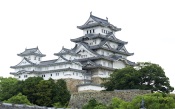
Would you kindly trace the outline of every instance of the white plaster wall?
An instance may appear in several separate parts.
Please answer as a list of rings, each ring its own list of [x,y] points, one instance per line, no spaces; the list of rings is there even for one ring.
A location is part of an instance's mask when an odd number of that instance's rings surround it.
[[[107,34],[105,33],[104,32],[103,34],[102,29],[107,31],[108,32],[112,32],[112,30],[110,28],[98,26],[96,27],[85,29],[83,31],[84,36],[86,34],[87,34],[87,29],[89,31],[90,29],[92,32],[93,28],[95,31],[96,32],[92,33],[91,34],[100,34],[98,33],[105,35]],[[88,32],[89,35],[90,33]]]
[[[84,86],[79,86],[78,88],[78,92],[83,91],[91,90],[94,91],[98,91],[105,90],[105,88],[103,87],[91,85],[86,86],[88,85]]]
[[[98,49],[96,52],[101,55],[108,56],[115,54],[113,52],[101,49]]]
[[[26,58],[30,61],[34,63],[38,63],[37,64],[41,61],[42,58],[38,56],[30,55],[31,56],[26,56]]]
[[[93,72],[92,77],[99,77],[104,78],[108,78],[112,72],[108,70],[102,69],[97,69],[97,70]]]
[[[121,69],[126,67],[125,63],[121,61],[114,61],[113,64],[113,68],[117,69]]]
[[[64,79],[69,78],[83,80],[84,78],[83,74],[80,72],[66,71],[62,72],[57,72],[49,73],[41,74],[38,76],[43,77],[44,80],[48,80],[49,78],[56,79]],[[45,78],[44,76],[45,74]]]
[[[108,67],[113,68],[113,64],[112,61],[109,61],[101,59],[101,60],[94,61],[94,62],[103,66],[104,66]]]

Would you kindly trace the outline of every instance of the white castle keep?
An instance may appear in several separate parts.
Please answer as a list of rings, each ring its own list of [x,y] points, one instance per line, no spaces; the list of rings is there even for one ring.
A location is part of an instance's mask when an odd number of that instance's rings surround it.
[[[103,19],[90,14],[89,19],[81,26],[77,26],[78,29],[83,30],[83,36],[75,39],[70,40],[75,43],[74,48],[68,49],[63,47],[59,52],[54,54],[58,58],[52,60],[42,61],[42,58],[47,55],[42,54],[38,47],[37,48],[25,49],[25,51],[17,55],[22,57],[22,61],[18,64],[14,66],[11,66],[11,68],[15,69],[15,72],[11,72],[12,75],[19,80],[24,80],[30,77],[34,77],[36,76],[43,77],[44,80],[51,78],[55,80],[60,79],[71,79],[72,81],[76,80],[80,81],[73,85],[77,85],[77,91],[94,90],[99,91],[105,89],[100,86],[100,82],[97,82],[98,78],[108,78],[115,69],[119,69],[124,68],[127,64],[132,66],[136,64],[128,60],[127,61],[127,57],[133,55],[133,53],[129,53],[126,49],[124,45],[128,43],[115,37],[115,32],[122,30],[109,23],[107,19]]]

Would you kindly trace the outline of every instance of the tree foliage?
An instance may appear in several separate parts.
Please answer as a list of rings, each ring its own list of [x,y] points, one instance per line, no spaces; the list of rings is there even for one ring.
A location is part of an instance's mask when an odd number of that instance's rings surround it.
[[[102,104],[97,102],[96,99],[92,98],[93,99],[89,100],[88,104],[84,105],[82,109],[107,109],[105,107],[107,106],[102,105]]]
[[[127,102],[118,98],[114,98],[112,99],[110,104],[109,105],[105,105],[100,103],[94,99],[90,100],[87,104],[83,106],[83,109],[139,109],[141,106],[142,105],[147,109],[171,109],[175,108],[175,101],[171,95],[170,94],[160,93],[152,93],[154,94],[149,94],[135,97],[131,102]],[[143,105],[142,102],[142,101],[144,101]]]
[[[164,92],[168,93],[174,90],[174,88],[170,86],[169,79],[170,78],[166,77],[164,70],[158,65],[157,64],[147,63],[139,63],[137,68],[134,68],[129,66],[125,68],[116,70],[111,74],[109,79],[103,84],[106,88],[106,90],[111,91],[115,89],[139,89],[148,90]]]
[[[36,102],[38,98],[36,94],[38,92],[37,87],[38,84],[40,84],[38,83],[44,79],[41,77],[30,77],[24,81],[23,82],[21,86],[22,88],[22,93],[27,96],[27,97],[32,104],[37,104],[37,102]]]
[[[20,93],[17,95],[13,96],[7,100],[3,102],[9,103],[20,104],[24,104],[31,105],[30,101],[27,99],[27,96],[23,95]]]
[[[14,78],[8,77],[10,78],[6,78],[0,77],[0,101],[2,101],[6,100],[10,98],[18,93],[19,93],[18,90],[17,86],[18,80]]]
[[[25,98],[23,96],[27,97],[31,104],[43,106],[47,106],[52,107],[52,106],[59,107],[66,107],[68,104],[70,98],[70,94],[67,88],[66,83],[65,81],[61,79],[59,80],[55,80],[51,79],[47,80],[43,80],[43,78],[39,77],[30,77],[24,81],[18,81],[17,79],[11,78],[0,78],[0,101],[8,102],[10,103],[22,103],[21,99]],[[17,101],[15,102],[15,98]],[[27,103],[26,101],[25,103]]]

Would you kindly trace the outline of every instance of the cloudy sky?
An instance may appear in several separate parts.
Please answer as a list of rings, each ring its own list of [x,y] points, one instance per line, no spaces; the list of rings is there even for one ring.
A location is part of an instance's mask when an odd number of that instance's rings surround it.
[[[53,59],[58,58],[52,54],[59,52],[62,47],[71,48],[74,46],[74,43],[70,42],[70,39],[76,38],[82,36],[83,32],[75,27],[82,25],[89,17],[91,10],[93,15],[104,18],[108,17],[109,22],[118,27],[122,28],[122,31],[116,33],[116,37],[120,39],[128,42],[126,47],[129,52],[135,52],[134,56],[129,57],[128,59],[135,62],[150,62],[159,64],[165,70],[166,74],[170,79],[171,85],[175,87],[175,63],[174,65],[175,57],[175,12],[175,0],[0,0],[0,48],[1,52],[0,57],[0,76],[7,77],[11,75],[8,73],[14,71],[9,67],[18,64],[22,59],[16,55],[26,49],[24,48],[32,48],[38,46],[42,53],[47,55],[43,60]]]

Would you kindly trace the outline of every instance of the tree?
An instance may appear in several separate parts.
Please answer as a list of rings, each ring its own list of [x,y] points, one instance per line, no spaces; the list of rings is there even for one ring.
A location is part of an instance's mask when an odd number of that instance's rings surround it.
[[[66,82],[62,79],[60,79],[56,81],[55,84],[54,89],[53,87],[52,93],[54,94],[53,97],[53,102],[55,103],[59,102],[60,104],[61,105],[65,107],[67,106],[70,98],[70,93],[67,88]]]
[[[148,89],[154,91],[166,92],[167,93],[171,92],[175,89],[174,88],[170,86],[169,78],[167,77],[166,76],[164,71],[161,66],[157,65],[159,64],[147,63],[140,63],[138,64],[140,68],[138,71],[140,75],[140,84],[142,88],[140,89],[146,89],[146,90]]]
[[[107,91],[113,91],[115,89],[138,89],[140,85],[139,86],[139,81],[140,81],[138,77],[139,77],[139,73],[132,67],[128,66],[128,67],[122,69],[116,70],[110,75],[110,78],[108,78],[107,82],[106,82],[103,84],[106,88]]]
[[[20,93],[19,94],[12,97],[5,101],[3,102],[9,103],[20,104],[24,104],[31,105],[30,101],[27,99],[27,96],[25,96]]]
[[[6,78],[0,77],[0,101],[2,101],[6,100],[10,98],[18,93],[19,93],[18,90],[17,86],[18,80],[14,78],[8,77],[10,78]]]
[[[135,89],[152,90],[153,92],[156,91],[164,92],[168,93],[174,90],[174,88],[170,86],[169,79],[170,78],[166,77],[165,73],[161,67],[159,65],[150,63],[139,63],[137,68],[136,69],[132,67],[129,66],[125,68],[116,70],[111,74],[109,79],[103,84],[106,88],[106,90],[110,90],[111,91],[115,89]]]
[[[175,101],[172,96],[171,94],[161,93],[152,93],[150,94],[143,95],[139,96],[136,96],[131,102],[127,102],[118,98],[113,98],[111,102],[111,104],[106,106],[100,103],[94,99],[90,100],[87,104],[83,106],[83,109],[139,109],[141,106],[142,105],[147,109],[171,109],[175,108]]]
[[[131,101],[133,102],[129,103],[133,106],[133,109],[136,109],[140,107],[141,105],[141,101],[144,100],[144,107],[147,109],[171,109],[175,108],[175,99],[174,101],[173,97],[169,96],[169,94],[161,93],[152,93],[154,94],[149,94],[141,96],[138,96]]]
[[[36,104],[42,106],[42,105],[52,107],[50,106],[61,107],[66,107],[68,104],[70,98],[70,94],[68,90],[67,89],[66,83],[65,81],[61,79],[56,81],[52,79],[48,79],[50,80],[41,80],[36,86],[37,93],[36,91],[35,95],[36,99]]]
[[[53,84],[51,80],[43,80],[39,82],[36,87],[37,91],[35,94],[37,98],[36,100],[36,104],[42,106],[48,106],[46,107],[51,106],[52,106],[52,92],[54,84],[54,81]]]
[[[28,100],[33,104],[37,104],[36,101],[38,99],[36,95],[37,91],[38,93],[37,86],[42,79],[43,81],[43,78],[41,77],[30,77],[24,81],[23,82],[21,85],[22,89],[22,93],[27,96]]]
[[[99,108],[103,109],[101,108],[102,106],[101,105],[96,99],[92,98],[93,99],[90,99],[86,105],[84,105],[82,109],[95,109],[96,106],[96,109],[101,109]],[[99,107],[99,105],[100,105],[100,106]],[[103,107],[103,108],[104,108],[105,107]]]

